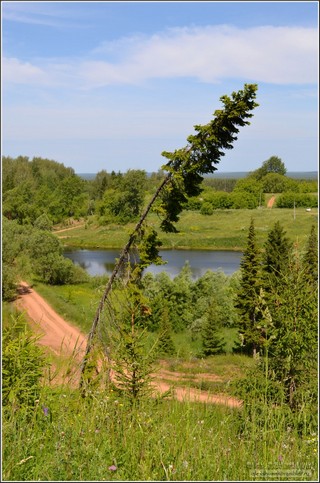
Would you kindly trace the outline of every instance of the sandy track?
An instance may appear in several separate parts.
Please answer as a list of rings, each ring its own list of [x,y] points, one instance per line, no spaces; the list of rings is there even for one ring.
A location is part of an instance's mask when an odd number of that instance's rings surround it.
[[[77,328],[59,316],[45,300],[25,282],[21,282],[19,292],[19,297],[16,304],[19,309],[25,312],[33,323],[36,332],[40,335],[39,343],[51,349],[57,355],[66,355],[70,356],[74,353],[76,358],[80,360],[84,354],[86,343],[86,336]]]
[[[20,282],[19,296],[16,302],[17,307],[22,311],[26,313],[36,331],[40,335],[39,343],[52,351],[58,356],[64,356],[72,358],[77,364],[77,371],[85,351],[87,339],[85,335],[76,327],[59,316],[43,298],[25,282]],[[184,400],[223,404],[232,407],[240,407],[242,402],[233,398],[222,395],[215,395],[194,388],[174,387],[172,391],[174,397],[181,401]],[[182,374],[163,370],[155,374],[156,380],[154,384],[157,390],[162,393],[167,391],[171,388],[170,384],[160,379],[162,378],[176,381]],[[217,380],[217,376],[207,374],[209,380]]]
[[[275,196],[272,196],[269,200],[267,206],[268,208],[272,208],[275,202]]]
[[[79,228],[83,227],[86,225],[83,223],[81,224],[80,224],[70,227],[57,230],[54,230],[53,233],[54,234],[63,232],[76,229]]]

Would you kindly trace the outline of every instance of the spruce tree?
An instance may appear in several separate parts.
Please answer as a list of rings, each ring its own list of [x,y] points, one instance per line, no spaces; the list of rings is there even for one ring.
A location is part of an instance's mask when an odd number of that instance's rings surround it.
[[[285,399],[292,409],[306,403],[310,404],[312,399],[316,399],[316,395],[318,356],[318,314],[317,293],[314,289],[314,285],[306,275],[298,250],[292,252],[288,264],[288,271],[280,273],[279,282],[279,288],[271,292],[269,299],[269,307],[273,321],[272,338],[270,349],[272,356],[269,360],[270,375],[284,387]]]
[[[215,302],[209,309],[205,324],[204,325],[202,337],[202,355],[206,357],[223,353],[225,352],[225,343],[223,338],[219,334],[219,324],[217,320],[216,313],[217,308]]]
[[[148,337],[145,319],[149,317],[151,313],[150,309],[145,298],[136,284],[129,283],[125,289],[117,293],[113,292],[114,302],[112,306],[113,312],[114,325],[109,335],[109,339],[112,344],[112,365],[114,390],[129,401],[132,406],[145,397],[149,396],[153,393],[152,380],[152,374],[154,370],[155,352],[156,343],[150,348],[148,348]]]
[[[254,224],[254,220],[251,219],[246,246],[240,264],[240,287],[236,297],[235,306],[240,316],[239,329],[241,341],[241,350],[246,353],[255,355],[260,348],[261,336],[261,331],[258,327],[261,316],[257,310],[257,306],[259,298],[260,290],[262,285],[261,276],[261,259],[260,252],[257,245]],[[236,350],[240,349],[240,346]]]
[[[264,265],[263,267],[265,276],[264,278],[266,291],[269,291],[278,286],[281,275],[287,271],[290,257],[292,250],[292,242],[285,236],[285,232],[279,221],[277,221],[274,226],[269,232],[267,240],[265,244]]]
[[[171,334],[172,329],[171,325],[169,312],[169,308],[166,302],[163,307],[161,320],[160,323],[160,332],[158,342],[157,351],[159,355],[174,355],[176,352],[175,346]]]

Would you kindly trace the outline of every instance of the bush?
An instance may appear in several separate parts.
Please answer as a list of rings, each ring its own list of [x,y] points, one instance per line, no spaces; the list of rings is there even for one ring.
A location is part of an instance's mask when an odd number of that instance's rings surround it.
[[[246,192],[233,192],[230,196],[232,203],[232,208],[235,209],[253,209],[257,207],[258,205],[258,200],[254,194]]]
[[[16,295],[16,289],[17,285],[16,280],[17,279],[15,271],[11,268],[13,267],[7,264],[8,263],[3,263],[2,270],[2,299],[5,301],[10,301],[15,299]]]
[[[213,209],[212,204],[208,202],[204,202],[201,207],[200,212],[203,215],[212,215],[213,213]]]
[[[276,201],[276,206],[279,208],[291,208],[295,207],[316,208],[318,207],[318,201],[317,197],[311,194],[305,194],[299,193],[287,192],[278,197]]]
[[[202,200],[197,197],[190,197],[184,206],[184,209],[193,211],[200,210],[202,205]]]
[[[29,409],[34,407],[36,399],[39,399],[41,378],[45,364],[45,359],[41,348],[36,343],[36,337],[32,335],[25,322],[21,314],[10,315],[10,321],[3,330],[2,377],[2,401],[4,408],[10,407],[15,411],[21,409]]]
[[[52,253],[44,257],[39,258],[35,263],[35,270],[36,274],[40,277],[43,282],[53,285],[61,285],[69,283],[72,283],[74,275],[74,266],[72,261],[63,257],[64,256]]]
[[[47,215],[48,214],[44,213],[38,217],[35,221],[34,223],[34,227],[40,230],[44,230],[51,231],[53,226],[53,224],[51,220]]]

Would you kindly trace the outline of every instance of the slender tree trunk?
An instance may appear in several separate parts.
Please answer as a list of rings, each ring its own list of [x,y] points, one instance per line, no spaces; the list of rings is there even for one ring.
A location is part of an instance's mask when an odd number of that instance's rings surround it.
[[[80,388],[82,388],[84,383],[83,376],[87,363],[89,354],[93,345],[93,341],[105,302],[111,290],[113,282],[122,266],[125,262],[130,249],[135,239],[136,234],[138,233],[153,204],[160,194],[163,189],[173,177],[171,171],[164,179],[158,188],[139,220],[130,236],[128,241],[124,248],[118,261],[115,266],[102,296],[93,321],[90,333],[89,332],[85,354],[81,365],[80,382]]]

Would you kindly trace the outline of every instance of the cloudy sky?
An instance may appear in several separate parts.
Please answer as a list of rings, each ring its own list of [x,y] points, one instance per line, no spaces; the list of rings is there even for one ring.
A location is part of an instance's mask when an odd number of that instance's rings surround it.
[[[221,108],[220,97],[243,88],[244,83],[258,83],[257,108],[249,126],[242,128],[233,150],[227,152],[218,166],[220,172],[249,171],[257,168],[272,155],[280,156],[289,171],[315,171],[318,166],[318,2],[309,1],[295,2],[200,2],[26,2],[2,1],[1,5],[2,35],[2,154],[8,156],[38,156],[52,159],[72,168],[78,173],[95,173],[101,170],[126,172],[129,168],[156,172],[166,161],[160,153],[185,146],[187,135],[194,133],[193,125],[209,123],[215,110]]]

